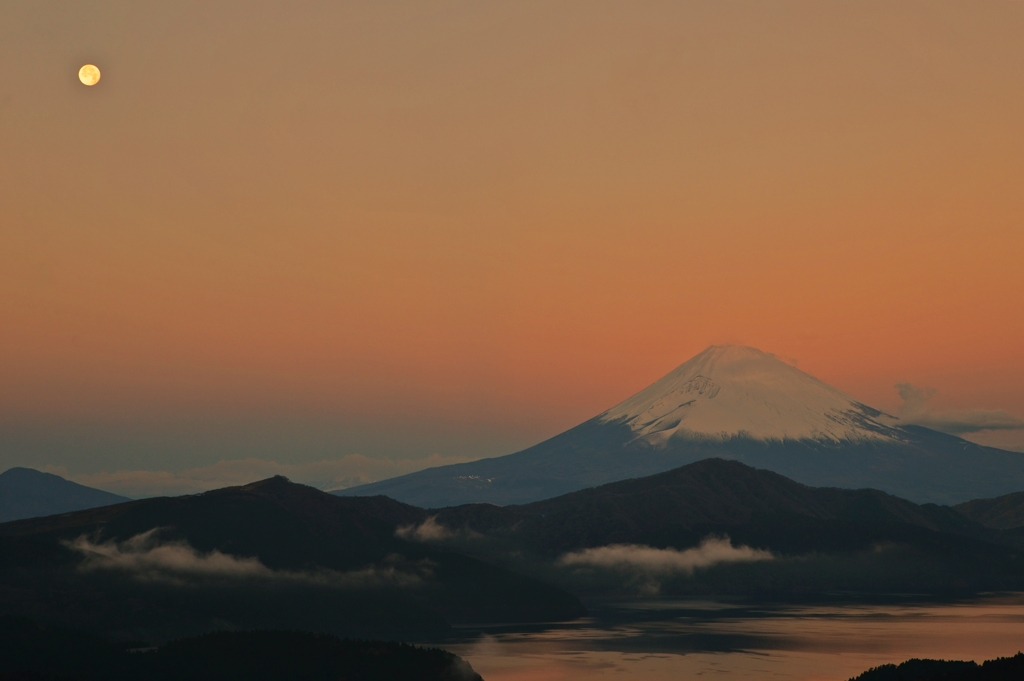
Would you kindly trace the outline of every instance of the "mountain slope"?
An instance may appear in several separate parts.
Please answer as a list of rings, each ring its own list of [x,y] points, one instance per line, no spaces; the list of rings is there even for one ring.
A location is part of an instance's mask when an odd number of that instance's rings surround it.
[[[710,459],[656,475],[613,483],[526,505],[500,507],[481,503],[436,511],[424,539],[541,576],[583,594],[615,590],[640,582],[666,581],[661,591],[680,593],[771,593],[783,597],[841,591],[868,593],[948,593],[1024,587],[1021,549],[1013,545],[1016,539],[985,527],[944,506],[919,505],[879,491],[808,487],[769,471],[758,470],[734,461]],[[716,565],[715,555],[761,551],[759,561]],[[704,560],[710,569],[670,569],[691,555],[701,556],[705,550],[715,551]],[[605,556],[581,570],[565,566],[565,556]],[[705,542],[717,536],[719,543],[706,550]]]
[[[963,515],[977,522],[992,528],[1006,530],[1018,528],[1024,528],[1024,492],[1019,492],[990,499],[978,499],[956,505],[954,508]]]
[[[0,524],[0,613],[26,615],[43,622],[109,633],[123,631],[145,639],[164,639],[221,628],[296,628],[384,638],[444,635],[450,623],[571,619],[584,613],[579,601],[563,591],[451,551],[434,548],[395,537],[396,526],[423,521],[425,511],[384,498],[339,498],[279,477],[244,486],[183,497],[148,499],[56,516]]]
[[[1024,490],[1024,454],[984,447],[919,426],[901,425],[898,419],[864,405],[774,357],[753,348],[711,347],[646,389],[587,422],[528,449],[506,456],[425,470],[335,493],[341,495],[381,494],[420,506],[441,507],[469,503],[522,504],[609,482],[654,474],[707,458],[726,458],[771,470],[808,485],[879,489],[917,502],[952,503]]]
[[[585,548],[622,543],[688,548],[709,534],[727,534],[746,544],[790,553],[859,549],[889,538],[895,528],[901,533],[918,529],[977,539],[986,534],[985,528],[946,507],[922,506],[871,488],[855,490],[809,487],[767,470],[759,470],[735,461],[709,459],[648,477],[618,482],[520,506],[469,505],[438,511],[435,520],[452,529],[467,529],[487,535],[516,537],[523,546],[548,555]]]
[[[836,443],[846,441],[901,441],[901,433],[893,427],[897,420],[858,402],[838,390],[760,350],[745,347],[713,346],[693,358],[647,388],[597,417],[600,422],[627,424],[636,437],[655,444],[676,437],[719,440],[742,437],[765,441],[806,440]]]
[[[11,468],[0,475],[0,523],[25,518],[44,516],[121,503],[129,500],[125,497],[88,487],[64,479],[59,476],[26,468]]]

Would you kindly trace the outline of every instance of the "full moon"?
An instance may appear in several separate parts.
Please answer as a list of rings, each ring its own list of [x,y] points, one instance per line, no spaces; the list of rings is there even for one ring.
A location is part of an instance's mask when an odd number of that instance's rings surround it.
[[[100,70],[95,65],[87,64],[80,68],[78,75],[81,82],[88,86],[92,86],[98,83],[101,77]]]

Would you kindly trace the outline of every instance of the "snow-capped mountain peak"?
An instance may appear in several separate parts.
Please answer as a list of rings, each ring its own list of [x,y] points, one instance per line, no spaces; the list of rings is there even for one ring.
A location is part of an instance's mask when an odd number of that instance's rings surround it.
[[[601,421],[627,423],[638,437],[657,445],[673,437],[720,440],[735,437],[780,441],[784,440],[849,441],[880,440],[892,441],[899,439],[895,418],[858,402],[851,397],[769,354],[754,348],[738,346],[711,346],[650,386],[599,416]]]

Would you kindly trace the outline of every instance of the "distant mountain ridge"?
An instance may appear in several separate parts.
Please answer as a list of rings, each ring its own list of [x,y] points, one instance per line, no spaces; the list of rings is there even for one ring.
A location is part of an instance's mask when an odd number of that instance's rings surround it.
[[[910,424],[870,407],[769,354],[756,349],[712,346],[637,394],[588,421],[528,449],[505,456],[435,468],[336,492],[340,495],[384,495],[419,506],[438,508],[470,503],[523,504],[614,481],[650,475],[709,458],[731,459],[776,472],[806,485],[853,488],[872,487],[913,501],[951,504],[1024,490],[1024,454],[976,445],[960,438]]]
[[[129,501],[128,498],[75,483],[55,475],[28,468],[14,467],[0,474],[0,523],[19,519],[51,515],[116,504]]]

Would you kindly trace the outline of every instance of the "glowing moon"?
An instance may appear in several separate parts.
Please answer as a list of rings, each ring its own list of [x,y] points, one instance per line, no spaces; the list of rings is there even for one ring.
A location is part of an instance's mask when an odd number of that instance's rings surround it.
[[[87,64],[80,68],[78,75],[81,82],[87,86],[92,86],[98,83],[101,77],[100,70],[95,65]]]

